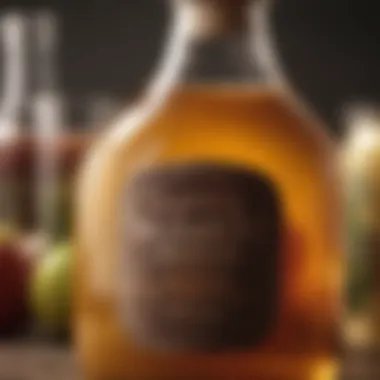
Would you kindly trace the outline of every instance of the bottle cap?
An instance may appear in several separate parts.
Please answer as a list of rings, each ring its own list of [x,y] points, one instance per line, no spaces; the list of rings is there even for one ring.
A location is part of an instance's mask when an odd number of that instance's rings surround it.
[[[189,11],[193,12],[196,20],[194,30],[195,37],[204,38],[211,38],[225,32],[238,31],[245,27],[245,19],[248,13],[248,7],[252,1],[246,0],[178,0],[182,3],[181,5],[188,7]]]

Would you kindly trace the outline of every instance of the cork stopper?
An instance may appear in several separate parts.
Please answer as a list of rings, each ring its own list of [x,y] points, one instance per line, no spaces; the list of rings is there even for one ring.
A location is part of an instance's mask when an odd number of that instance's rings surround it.
[[[240,31],[245,28],[247,13],[248,15],[248,7],[252,1],[249,0],[179,0],[183,6],[188,7],[188,10],[193,13],[195,19],[194,36],[201,38],[210,38],[221,34]]]

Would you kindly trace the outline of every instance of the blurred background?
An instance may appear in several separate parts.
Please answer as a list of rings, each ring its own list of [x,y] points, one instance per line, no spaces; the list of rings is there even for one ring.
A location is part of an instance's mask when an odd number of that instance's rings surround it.
[[[86,117],[86,108],[96,107],[96,101],[106,108],[116,107],[140,90],[153,68],[163,43],[169,13],[164,0],[116,0],[111,2],[104,0],[67,2],[62,0],[39,1],[35,0],[1,0],[0,11],[17,10],[35,11],[42,8],[52,9],[59,15],[61,27],[58,65],[60,86],[71,103],[71,115],[74,124],[81,124]],[[362,97],[378,100],[380,96],[380,76],[378,72],[380,57],[378,46],[380,38],[380,28],[375,0],[364,0],[360,2],[353,0],[314,0],[275,1],[270,17],[280,60],[292,84],[300,90],[334,132],[339,132],[341,107],[345,102]],[[216,59],[214,68],[224,64]]]

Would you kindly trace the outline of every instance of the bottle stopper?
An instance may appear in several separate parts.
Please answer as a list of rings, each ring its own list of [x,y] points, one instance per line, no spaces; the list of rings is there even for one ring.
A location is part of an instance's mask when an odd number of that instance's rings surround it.
[[[182,6],[188,7],[188,11],[191,12],[195,20],[193,33],[195,38],[203,39],[204,38],[212,38],[221,34],[233,31],[238,31],[244,28],[246,22],[246,18],[248,14],[248,6],[252,3],[248,0],[179,0]]]

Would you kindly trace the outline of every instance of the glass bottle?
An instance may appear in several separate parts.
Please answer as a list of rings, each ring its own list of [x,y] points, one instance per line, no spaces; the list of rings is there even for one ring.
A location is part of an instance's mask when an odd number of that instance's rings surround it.
[[[338,178],[335,171],[335,146],[318,124],[301,114],[284,94],[257,82],[249,74],[252,40],[248,32],[250,1],[178,1],[173,2],[174,22],[162,65],[145,97],[120,117],[90,150],[79,175],[77,203],[75,335],[77,353],[86,379],[222,379],[299,380],[334,379],[337,373],[338,324],[340,311],[341,256],[342,252]]]
[[[70,239],[72,235],[72,206],[74,178],[78,163],[88,143],[87,132],[80,133],[71,129],[70,120],[70,108],[61,85],[58,60],[60,43],[60,19],[58,14],[49,8],[36,10],[31,19],[31,24],[33,28],[34,46],[34,63],[36,71],[35,89],[32,104],[32,119],[36,155],[35,180],[35,201],[36,226],[37,232],[45,237],[46,243],[53,244]]]
[[[23,14],[15,12],[7,12],[1,17],[0,28],[3,50],[3,71],[2,94],[0,109],[0,210],[1,226],[16,229],[28,227],[30,220],[30,198],[26,189],[30,189],[31,164],[25,158],[30,150],[30,146],[24,141],[22,132],[23,114],[27,97],[27,70],[28,66],[27,53],[27,19]]]
[[[69,204],[63,205],[63,196],[65,184],[62,179],[60,149],[64,134],[65,121],[62,97],[59,90],[57,80],[57,66],[56,59],[58,43],[58,17],[50,10],[39,10],[32,19],[35,42],[35,60],[37,84],[32,105],[32,119],[36,144],[36,157],[35,184],[37,227],[51,245],[57,239],[63,238],[59,221],[62,217],[62,212],[68,212]]]
[[[344,324],[345,358],[344,369],[353,378],[377,378],[379,373],[380,343],[380,285],[378,279],[380,256],[379,252],[380,220],[380,107],[375,104],[355,103],[348,106],[345,121],[347,127],[345,139],[342,148],[342,160],[344,171],[347,227],[346,225],[346,236],[348,252],[346,297],[347,303]]]

